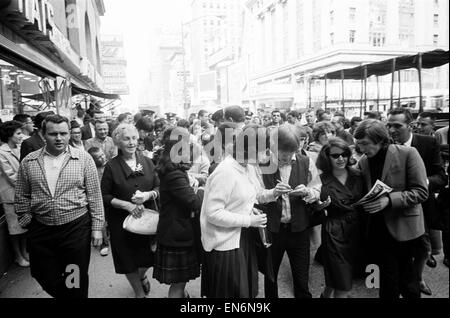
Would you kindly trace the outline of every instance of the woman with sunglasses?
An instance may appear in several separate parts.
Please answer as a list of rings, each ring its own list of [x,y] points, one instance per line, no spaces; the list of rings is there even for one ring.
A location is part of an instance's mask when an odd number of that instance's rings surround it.
[[[351,206],[362,198],[367,191],[361,173],[350,167],[354,164],[350,147],[345,141],[336,138],[329,140],[328,144],[323,147],[317,159],[317,168],[324,172],[320,175],[322,183],[321,198],[324,202],[329,196],[332,202],[327,208],[327,218],[322,225],[322,234],[323,262],[326,287],[320,298],[331,298],[334,293],[334,298],[347,298],[351,290],[356,257],[359,253],[360,231],[360,211]]]

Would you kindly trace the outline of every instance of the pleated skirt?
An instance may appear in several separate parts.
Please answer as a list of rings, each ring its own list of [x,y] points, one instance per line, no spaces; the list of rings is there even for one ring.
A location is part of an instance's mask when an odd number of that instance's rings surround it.
[[[252,235],[249,229],[241,228],[240,248],[228,251],[216,251],[206,252],[204,258],[204,263],[202,268],[201,289],[201,293],[202,297],[213,298],[255,298],[258,294],[258,267],[255,243]]]

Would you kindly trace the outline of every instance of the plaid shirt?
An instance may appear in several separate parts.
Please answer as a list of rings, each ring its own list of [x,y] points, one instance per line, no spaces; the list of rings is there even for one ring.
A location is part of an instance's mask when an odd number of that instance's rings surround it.
[[[15,195],[15,209],[21,226],[26,227],[31,221],[34,216],[42,225],[55,226],[66,224],[75,220],[89,212],[92,220],[92,230],[101,231],[104,223],[104,211],[101,191],[96,168],[94,161],[88,153],[69,147],[68,154],[64,161],[57,183],[55,195],[52,196],[47,183],[44,165],[44,154],[45,148],[32,153],[23,160],[19,169]]]

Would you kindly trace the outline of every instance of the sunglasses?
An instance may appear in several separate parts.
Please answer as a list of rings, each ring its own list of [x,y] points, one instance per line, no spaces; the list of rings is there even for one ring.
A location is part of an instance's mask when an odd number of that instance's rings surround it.
[[[342,153],[340,154],[330,154],[329,156],[334,159],[338,159],[342,156],[344,158],[349,158],[350,156],[350,155],[346,153]]]

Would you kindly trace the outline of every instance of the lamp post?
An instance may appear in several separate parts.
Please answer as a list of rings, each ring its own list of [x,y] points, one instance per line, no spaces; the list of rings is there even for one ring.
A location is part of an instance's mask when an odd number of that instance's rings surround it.
[[[193,23],[199,20],[209,17],[214,17],[222,20],[226,18],[226,16],[222,15],[203,15],[187,22],[181,23],[181,35],[182,57],[183,79],[183,103],[184,109],[186,113],[186,117],[190,116],[189,115],[188,112],[190,101],[188,101],[187,75],[186,72],[186,54],[185,41],[184,30],[185,26],[191,25]]]

